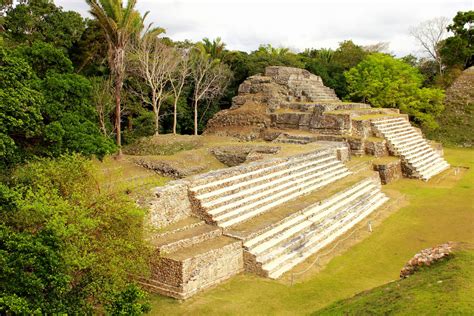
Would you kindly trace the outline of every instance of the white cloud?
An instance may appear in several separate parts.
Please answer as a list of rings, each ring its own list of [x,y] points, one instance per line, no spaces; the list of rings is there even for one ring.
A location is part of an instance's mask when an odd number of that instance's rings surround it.
[[[305,48],[335,47],[343,40],[351,39],[357,43],[365,45],[382,41],[390,43],[390,50],[400,56],[417,52],[416,44],[408,34],[408,28],[425,20],[439,16],[445,16],[451,19],[458,11],[474,10],[474,0],[441,0],[423,1],[393,0],[389,1],[375,0],[356,1],[344,0],[293,0],[231,0],[227,1],[177,0],[138,0],[137,8],[142,12],[150,11],[148,21],[165,28],[169,37],[176,40],[188,39],[198,41],[205,37],[214,38],[220,36],[230,49],[249,51],[257,49],[259,45],[269,43],[275,46],[283,46],[301,50]],[[69,10],[75,10],[87,15],[87,6],[84,0],[56,0],[57,4]]]

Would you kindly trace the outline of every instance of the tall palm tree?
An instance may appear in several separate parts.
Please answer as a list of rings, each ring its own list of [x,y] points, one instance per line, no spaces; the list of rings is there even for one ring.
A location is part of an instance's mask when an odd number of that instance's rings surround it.
[[[209,38],[204,38],[202,41],[202,46],[207,54],[209,54],[212,59],[218,59],[222,60],[225,54],[225,47],[226,45],[219,36],[217,38],[211,41]]]
[[[119,157],[122,153],[121,148],[121,95],[125,73],[125,55],[132,37],[139,34],[143,29],[143,22],[148,12],[142,17],[136,9],[135,11],[136,0],[128,0],[127,4],[125,7],[122,0],[85,0],[90,7],[90,13],[95,17],[102,28],[105,34],[108,45],[108,60],[113,79],[114,86],[116,142],[119,149]]]

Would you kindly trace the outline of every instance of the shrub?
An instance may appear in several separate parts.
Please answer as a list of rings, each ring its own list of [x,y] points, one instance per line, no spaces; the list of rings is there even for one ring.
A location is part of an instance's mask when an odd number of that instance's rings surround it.
[[[103,190],[94,176],[94,169],[89,161],[75,153],[55,159],[42,159],[17,169],[13,174],[10,186],[0,185],[0,313],[62,313],[79,314],[90,313],[114,303],[113,299],[119,299],[116,294],[127,290],[130,284],[129,275],[146,276],[148,269],[148,249],[143,239],[144,230],[143,223],[144,212],[128,196]],[[133,302],[143,297],[138,291]]]

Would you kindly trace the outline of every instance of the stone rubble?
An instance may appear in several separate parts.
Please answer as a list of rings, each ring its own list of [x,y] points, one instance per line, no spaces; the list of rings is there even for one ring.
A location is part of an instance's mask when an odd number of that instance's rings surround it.
[[[411,259],[407,263],[402,269],[400,273],[400,278],[406,278],[415,273],[420,267],[425,266],[429,266],[436,262],[441,260],[445,258],[449,258],[452,253],[453,244],[449,242],[434,247],[425,249],[418,253]]]

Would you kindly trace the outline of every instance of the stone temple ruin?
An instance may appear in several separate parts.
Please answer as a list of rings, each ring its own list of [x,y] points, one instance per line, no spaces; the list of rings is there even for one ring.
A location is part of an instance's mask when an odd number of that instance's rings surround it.
[[[398,175],[427,180],[448,168],[448,163],[441,157],[442,149],[432,147],[419,130],[411,126],[407,116],[394,109],[371,108],[368,104],[341,102],[330,88],[325,87],[321,79],[305,70],[285,67],[267,67],[264,75],[252,76],[242,83],[230,109],[219,112],[208,124],[206,133],[234,137],[244,140],[262,140],[273,143],[290,143],[308,147],[307,152],[285,157],[264,159],[171,182],[165,187],[156,188],[147,202],[151,211],[151,224],[162,229],[152,238],[160,257],[154,265],[151,277],[140,282],[150,289],[175,298],[185,299],[244,270],[267,278],[278,278],[309,257],[330,244],[388,201],[388,197],[381,189],[381,183],[387,183]],[[378,163],[361,171],[351,167],[348,161],[350,156],[372,155],[376,157],[393,156],[389,163]]]

